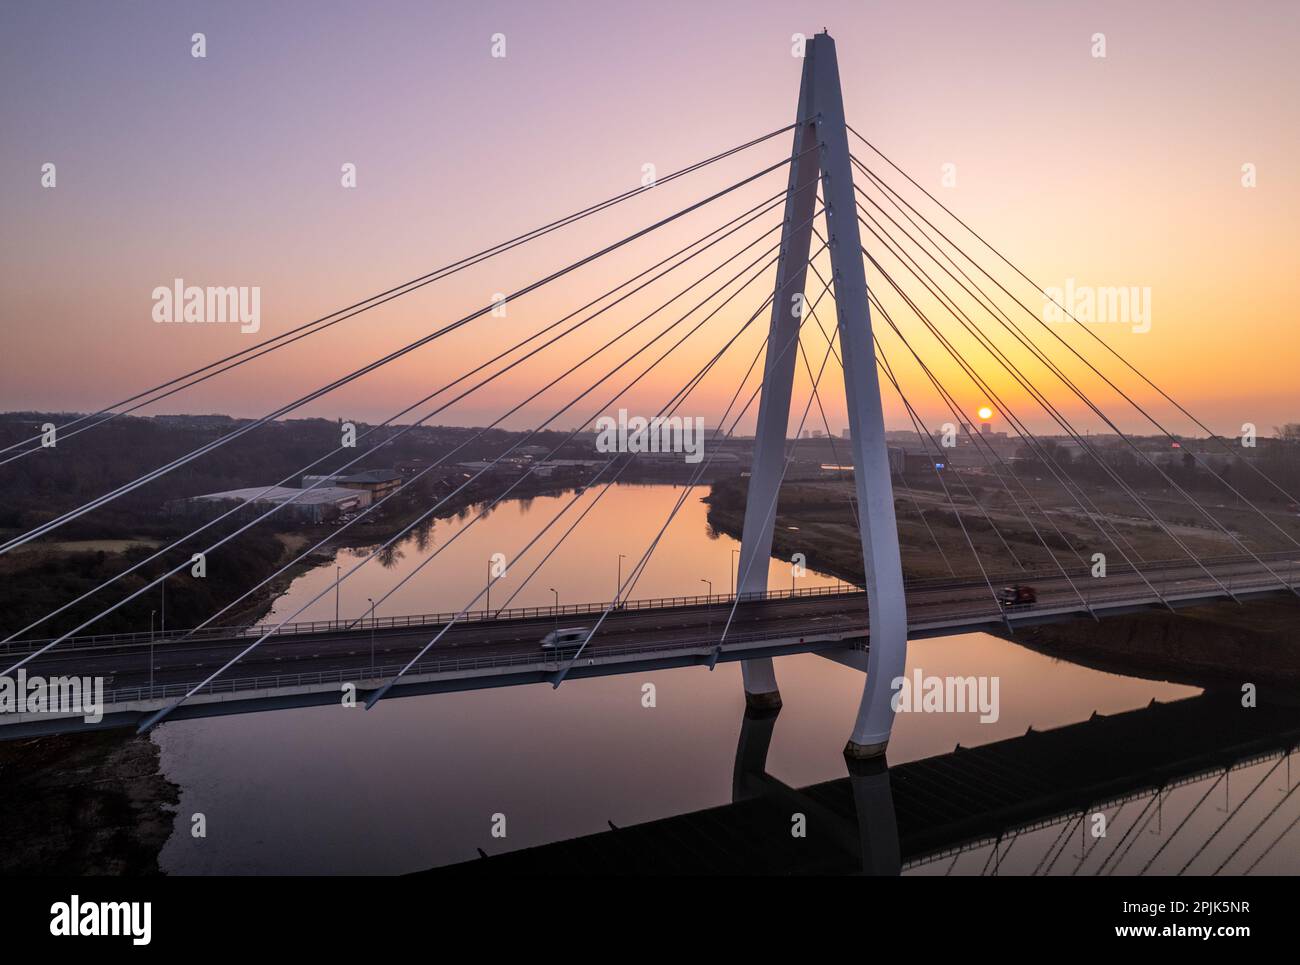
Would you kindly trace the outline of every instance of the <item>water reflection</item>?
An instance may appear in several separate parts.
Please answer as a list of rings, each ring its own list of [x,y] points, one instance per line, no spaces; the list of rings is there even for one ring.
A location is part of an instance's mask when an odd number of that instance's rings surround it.
[[[323,590],[329,591],[293,620],[301,621],[333,619],[336,605],[345,620],[368,612],[370,597],[378,601],[403,579],[409,580],[380,605],[379,616],[455,611],[472,599],[487,583],[491,558],[498,553],[511,560],[572,497],[573,493],[502,502],[472,525],[482,507],[466,508],[450,519],[429,520],[381,553],[338,586],[337,599],[333,588],[338,564],[345,573],[373,550],[374,546],[341,549],[333,560],[298,577],[276,602],[268,620],[284,619]],[[567,525],[599,492],[589,489],[533,551],[518,561],[490,590],[494,606],[549,606],[554,586],[564,604],[611,600],[621,575],[626,577],[667,518],[681,491],[676,485],[615,485],[599,500],[584,521],[530,579],[530,574]],[[698,488],[683,506],[628,598],[647,598],[731,592],[738,541],[713,531],[707,523],[706,488]],[[789,562],[771,561],[770,584],[773,588],[829,586],[839,582],[832,576],[809,570],[796,577]],[[454,551],[434,556],[454,539]]]
[[[1283,843],[1300,820],[1300,802],[1289,769],[1300,731],[1300,708],[1278,705],[1260,715],[1229,693],[1196,696],[1113,715],[889,767],[883,759],[848,762],[849,777],[796,789],[767,773],[767,758],[779,711],[745,711],[740,729],[729,805],[459,865],[451,871],[520,874],[571,873],[860,873],[874,875],[910,873],[975,874],[1203,874],[1296,871],[1296,851]]]
[[[543,685],[389,700],[370,711],[325,707],[166,723],[156,733],[165,774],[181,786],[180,815],[202,811],[219,832],[199,841],[186,834],[183,819],[162,852],[162,867],[170,873],[389,873],[413,871],[509,851],[632,825],[732,802],[738,726],[745,709],[738,664],[720,664],[712,673],[699,667],[567,682],[557,691]],[[980,724],[976,715],[903,714],[896,725],[889,760],[894,765],[1021,735],[1031,726],[1042,729],[1145,706],[1153,698],[1172,700],[1197,694],[1196,689],[1115,676],[1057,661],[993,637],[972,635],[913,642],[908,664],[931,673],[990,673],[1002,677],[1001,716],[994,724]],[[766,771],[794,789],[845,777],[842,751],[861,693],[861,674],[813,654],[776,660],[785,706],[766,753]],[[491,837],[491,814],[508,815],[508,838]],[[656,685],[656,707],[642,705],[644,684]]]

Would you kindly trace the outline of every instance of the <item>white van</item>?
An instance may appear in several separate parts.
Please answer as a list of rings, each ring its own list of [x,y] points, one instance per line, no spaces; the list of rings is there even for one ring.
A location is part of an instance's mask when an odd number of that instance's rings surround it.
[[[540,647],[545,650],[558,649],[575,649],[580,646],[590,632],[590,628],[569,628],[553,630],[544,637]]]

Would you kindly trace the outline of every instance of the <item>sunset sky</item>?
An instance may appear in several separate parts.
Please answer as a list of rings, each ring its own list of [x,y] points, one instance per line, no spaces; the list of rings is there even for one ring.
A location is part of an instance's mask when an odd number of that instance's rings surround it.
[[[10,3],[0,8],[3,137],[0,141],[1,410],[90,411],[638,184],[646,163],[662,175],[793,121],[802,61],[791,55],[791,35],[828,29],[836,40],[849,122],[1042,284],[1151,289],[1150,332],[1112,323],[1093,330],[1220,433],[1300,421],[1297,226],[1300,222],[1300,6],[1289,2],[747,2],[412,2]],[[790,133],[145,409],[258,416],[790,154]],[[784,169],[597,263],[306,407],[299,414],[380,421],[785,187]],[[779,208],[667,279],[432,421],[482,426],[779,221]],[[227,325],[155,325],[151,292],[177,278],[198,286],[261,286],[262,330],[254,337]],[[772,292],[771,274],[748,289],[618,404],[654,413]],[[767,330],[762,314],[683,410],[715,425]],[[971,415],[986,402],[870,269],[867,280]],[[929,425],[949,418],[879,318],[876,331]],[[637,348],[777,239],[776,233],[624,341]],[[611,368],[583,368],[506,424],[531,427]],[[986,355],[978,366],[1037,431],[1053,427]],[[554,423],[571,429],[641,369],[636,366]],[[1093,378],[1085,383],[1125,430],[1150,429]],[[843,425],[842,384],[833,360],[821,385],[833,430]],[[1073,416],[1084,409],[1039,367],[1032,377]],[[1155,394],[1108,359],[1106,371],[1146,402]],[[886,389],[888,427],[907,426],[904,409]],[[1101,361],[1095,342],[1059,326],[1061,333]],[[1156,408],[1175,432],[1192,428],[1165,404]],[[807,375],[799,376],[792,430],[807,398]],[[805,342],[814,368],[826,349],[818,334]],[[1035,310],[1043,300],[1021,281],[1013,290]],[[932,219],[938,210],[910,187],[906,196]],[[342,164],[356,164],[357,188],[340,186]],[[957,324],[926,300],[936,324],[954,333]],[[207,57],[190,56],[193,33],[206,34]],[[905,187],[859,142],[857,155]],[[1012,288],[1009,272],[985,252],[982,261]],[[45,163],[57,165],[57,187],[40,184]],[[1242,165],[1255,165],[1257,187],[1242,187]],[[490,56],[495,33],[506,35],[506,57]],[[1106,57],[1093,57],[1093,34],[1105,33]],[[901,285],[904,270],[877,254]]]

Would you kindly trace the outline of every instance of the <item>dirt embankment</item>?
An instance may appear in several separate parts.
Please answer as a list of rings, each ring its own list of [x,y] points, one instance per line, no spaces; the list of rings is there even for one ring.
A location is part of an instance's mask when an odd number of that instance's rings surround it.
[[[1047,654],[1099,669],[1196,685],[1239,687],[1246,682],[1279,686],[1300,699],[1300,602],[1292,597],[1238,604],[1226,602],[1174,612],[1158,611],[1105,618],[1099,622],[1084,619],[1020,630],[1012,639]]]
[[[117,730],[0,742],[0,825],[7,839],[0,851],[0,875],[159,875],[158,857],[172,830],[180,790],[159,771],[159,748],[147,737],[136,737],[128,731]]]

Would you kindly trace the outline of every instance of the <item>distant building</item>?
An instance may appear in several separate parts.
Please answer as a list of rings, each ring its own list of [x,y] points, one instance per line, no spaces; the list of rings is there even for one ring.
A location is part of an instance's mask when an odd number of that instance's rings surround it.
[[[318,485],[365,491],[369,494],[370,502],[378,502],[399,488],[402,483],[401,473],[391,470],[364,470],[353,473],[332,475],[306,475],[302,480],[304,488]]]
[[[235,424],[237,420],[229,416],[221,415],[191,415],[179,414],[177,415],[159,415],[151,417],[153,422],[162,425],[175,428],[208,429],[223,429]]]
[[[902,474],[907,468],[907,451],[901,447],[891,446],[887,446],[887,453],[890,471],[892,473]]]
[[[558,471],[569,474],[585,472],[602,464],[598,461],[579,459],[552,459],[544,462],[527,459],[510,458],[492,461],[476,460],[457,463],[456,468],[474,473],[488,472],[504,476],[520,475],[526,472],[537,478],[549,478]]]
[[[908,473],[931,473],[937,468],[946,468],[946,459],[937,457],[932,453],[908,451],[904,453],[904,470]]]
[[[519,475],[528,469],[521,460],[501,460],[492,462],[480,460],[473,460],[457,463],[458,468],[474,473],[491,471],[500,474]]]

